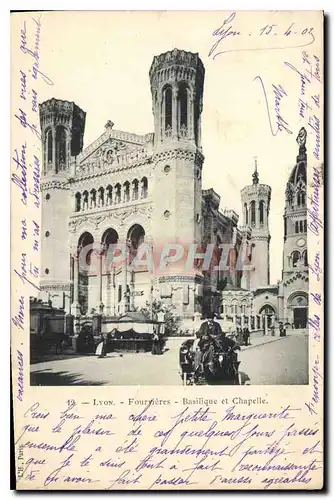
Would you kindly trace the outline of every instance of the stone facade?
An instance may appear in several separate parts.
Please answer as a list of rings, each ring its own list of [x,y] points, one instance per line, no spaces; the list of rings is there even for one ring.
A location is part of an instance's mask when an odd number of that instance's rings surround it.
[[[250,260],[252,271],[244,274],[244,281],[243,285],[248,289],[255,290],[259,287],[268,285],[270,282],[270,246],[269,217],[271,194],[271,187],[263,184],[259,184],[259,175],[257,169],[257,160],[256,162],[252,185],[244,187],[241,192],[241,196],[243,212],[243,224],[252,228]]]
[[[284,230],[284,241],[283,260],[282,281],[280,282],[278,298],[279,316],[284,318],[297,327],[306,327],[308,316],[308,293],[309,285],[308,268],[307,245],[307,165],[306,142],[306,129],[301,129],[297,139],[299,146],[299,155],[298,153],[296,164],[291,173],[287,184],[285,193]]]
[[[252,185],[244,187],[241,193],[244,223],[251,225],[250,249],[247,262],[251,269],[243,273],[241,285],[244,290],[249,290],[252,295],[252,315],[255,317],[259,315],[266,317],[266,325],[269,329],[274,323],[281,322],[297,329],[306,328],[308,315],[308,280],[307,243],[307,183],[306,178],[307,166],[306,143],[306,130],[302,128],[297,137],[299,153],[294,167],[287,182],[285,194],[283,263],[282,278],[277,284],[270,284],[270,275],[269,271],[270,251],[269,215],[271,190],[270,186],[259,184],[259,177],[256,164]],[[222,313],[226,313],[225,306],[230,315],[234,309],[236,315],[241,313],[246,299],[236,290],[227,293],[223,292]]]
[[[85,113],[74,103],[53,98],[39,105],[44,163],[41,182],[42,200],[42,243],[41,296],[76,316],[99,313],[108,316],[117,316],[129,310],[138,310],[156,298],[175,306],[177,314],[187,321],[192,321],[194,317],[212,311],[222,314],[224,306],[245,314],[252,314],[254,293],[258,288],[269,284],[269,215],[271,188],[258,183],[257,170],[253,176],[253,184],[244,188],[241,195],[244,210],[243,225],[238,227],[239,217],[233,210],[219,210],[220,196],[212,189],[202,190],[202,173],[204,158],[201,143],[201,116],[203,105],[204,65],[197,54],[176,49],[154,57],[149,73],[154,121],[154,131],[145,135],[138,135],[114,129],[114,122],[108,121],[101,136],[83,150]],[[284,283],[280,290],[276,312],[284,316],[293,306],[293,297],[283,298],[291,280],[300,280],[286,259],[283,275]],[[160,268],[167,247],[179,247],[183,257]],[[285,252],[294,252],[289,222],[287,227]],[[286,209],[286,221],[302,215],[289,205]],[[212,250],[209,269],[202,265],[209,246]],[[225,252],[226,268],[217,268]],[[132,264],[140,255],[142,259],[135,269]],[[194,264],[189,268],[186,263],[189,257]],[[116,244],[118,255],[113,253]]]

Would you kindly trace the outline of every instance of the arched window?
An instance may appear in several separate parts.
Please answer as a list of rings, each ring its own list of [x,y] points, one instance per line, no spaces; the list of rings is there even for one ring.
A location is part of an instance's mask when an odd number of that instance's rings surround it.
[[[287,232],[287,220],[285,216],[284,218],[284,241],[286,240]]]
[[[295,233],[299,233],[299,223],[297,220],[295,223]]]
[[[91,233],[87,232],[84,232],[80,237],[78,240],[78,253],[83,252],[82,256],[79,255],[80,271],[80,272],[90,270],[86,267],[90,265],[93,251],[93,247],[94,239]],[[89,249],[85,249],[88,245]]]
[[[46,157],[46,162],[47,164],[52,163],[53,159],[53,142],[52,131],[51,129],[47,132],[46,137],[45,145]]]
[[[101,242],[104,246],[106,251],[107,265],[108,266],[109,266],[113,265],[113,261],[114,257],[117,255],[118,248],[113,247],[112,245],[116,245],[119,239],[119,237],[117,231],[112,228],[108,228],[104,233],[102,237]]]
[[[304,206],[305,204],[305,192],[301,191],[299,191],[297,195],[297,205],[300,206]]]
[[[120,203],[121,201],[121,186],[118,182],[115,187],[115,203]]]
[[[75,211],[78,212],[81,210],[81,193],[77,192],[75,196]]]
[[[248,207],[246,202],[244,205],[245,221],[246,226],[248,223]]]
[[[66,152],[67,146],[66,141],[67,143],[66,131],[63,126],[59,126],[58,128],[57,126],[56,137],[56,164],[57,162],[56,168],[60,170],[64,170],[66,167]]]
[[[139,182],[136,178],[132,183],[132,200],[136,200],[138,199],[139,191]]]
[[[251,201],[250,207],[251,211],[251,224],[254,225],[255,225],[256,219],[256,212],[255,201]]]
[[[260,219],[260,224],[263,224],[264,220],[264,202],[265,201],[261,200],[259,205],[259,209],[260,215],[259,213]]]
[[[96,190],[94,189],[92,189],[90,193],[90,208],[96,208]]]
[[[179,127],[181,137],[187,137],[188,133],[188,89],[185,83],[181,83],[179,87],[178,99],[179,119]]]
[[[138,224],[136,224],[130,228],[128,232],[127,238],[133,249],[137,250],[139,246],[143,243],[145,235],[145,231],[143,227]]]
[[[167,87],[164,92],[164,104],[165,110],[164,108],[165,116],[165,133],[166,137],[171,135],[172,125],[172,91],[171,87]]]
[[[306,219],[302,222],[304,223],[303,227],[304,231],[304,233],[307,233],[307,220]]]
[[[297,265],[300,259],[300,253],[298,251],[294,251],[293,253],[292,251],[292,267],[297,267]]]
[[[231,313],[233,314],[237,314],[238,310],[238,306],[236,301],[233,301],[231,307]]]
[[[132,262],[136,255],[139,247],[144,241],[145,236],[145,232],[144,228],[140,225],[138,224],[134,224],[129,230],[127,235],[127,239],[129,246],[129,261]]]
[[[146,198],[148,193],[148,181],[146,177],[143,177],[141,180],[141,198]]]
[[[304,267],[305,265],[307,268],[308,264],[307,250],[305,250],[303,254]]]
[[[112,198],[112,192],[113,190],[111,185],[108,185],[106,189],[106,205],[112,205],[113,201]]]
[[[101,186],[98,190],[98,207],[103,207],[104,205],[104,188],[102,187]]]
[[[275,315],[275,311],[273,307],[269,304],[266,304],[260,309],[259,314],[262,315]]]
[[[88,208],[88,198],[89,196],[88,191],[84,191],[82,197],[83,195],[83,210],[87,210]]]
[[[130,183],[127,181],[126,181],[123,186],[123,202],[128,202],[130,199]]]

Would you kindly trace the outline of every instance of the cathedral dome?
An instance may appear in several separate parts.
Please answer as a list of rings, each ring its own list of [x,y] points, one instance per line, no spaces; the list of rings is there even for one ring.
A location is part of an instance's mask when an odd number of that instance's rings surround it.
[[[298,162],[293,169],[289,177],[289,179],[288,183],[295,185],[301,180],[306,184],[306,169],[305,162]]]

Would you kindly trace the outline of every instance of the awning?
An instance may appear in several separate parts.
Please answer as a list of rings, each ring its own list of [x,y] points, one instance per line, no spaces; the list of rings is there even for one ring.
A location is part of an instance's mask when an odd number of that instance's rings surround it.
[[[103,333],[109,333],[114,329],[121,333],[128,331],[132,329],[135,333],[140,334],[154,334],[154,324],[147,323],[127,322],[117,322],[113,323],[109,323],[103,324]]]

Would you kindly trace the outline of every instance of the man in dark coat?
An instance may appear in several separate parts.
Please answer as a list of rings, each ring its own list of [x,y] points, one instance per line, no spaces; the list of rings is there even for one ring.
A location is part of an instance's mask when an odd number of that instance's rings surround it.
[[[198,340],[194,346],[195,350],[194,363],[194,367],[195,371],[203,372],[203,356],[212,342],[216,341],[222,343],[224,347],[231,347],[235,345],[235,342],[225,336],[225,334],[222,330],[220,324],[214,320],[214,316],[210,314],[207,318],[201,325],[196,335]]]
[[[244,345],[247,346],[249,345],[249,339],[250,335],[248,327],[245,327],[243,330],[243,335]]]

